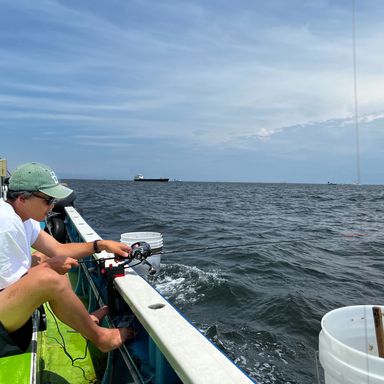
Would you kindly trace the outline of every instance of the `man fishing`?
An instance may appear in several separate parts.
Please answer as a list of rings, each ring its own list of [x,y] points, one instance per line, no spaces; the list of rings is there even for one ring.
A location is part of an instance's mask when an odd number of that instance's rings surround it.
[[[129,255],[130,249],[128,245],[110,240],[99,240],[87,243],[60,243],[52,236],[41,229],[39,222],[43,221],[54,206],[56,199],[63,199],[71,194],[72,190],[60,184],[54,172],[47,166],[37,163],[27,163],[16,168],[9,180],[8,190],[6,199],[0,199],[0,357],[17,354],[26,351],[30,343],[32,332],[31,314],[42,304],[48,302],[55,315],[62,321],[80,333],[104,353],[118,347],[134,334],[128,328],[112,329],[102,327],[98,324],[109,311],[105,306],[90,314],[73,291],[66,273],[73,267],[78,265],[78,259],[103,250],[125,257]],[[40,257],[32,258],[31,253],[31,246],[39,252]]]

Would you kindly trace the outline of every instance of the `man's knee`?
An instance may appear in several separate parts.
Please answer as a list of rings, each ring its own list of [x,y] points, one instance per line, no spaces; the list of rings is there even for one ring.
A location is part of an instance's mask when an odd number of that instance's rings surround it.
[[[53,293],[54,292],[61,291],[68,287],[68,278],[65,276],[59,274],[55,271],[48,267],[46,267],[35,271],[33,267],[29,273],[34,282],[38,287],[40,289],[44,291],[48,290]]]

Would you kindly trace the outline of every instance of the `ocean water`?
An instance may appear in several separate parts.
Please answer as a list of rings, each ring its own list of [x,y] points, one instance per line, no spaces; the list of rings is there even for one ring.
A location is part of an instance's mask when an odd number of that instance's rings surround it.
[[[317,383],[316,358],[321,317],[329,311],[342,306],[362,304],[383,304],[383,284],[384,186],[229,183],[199,183],[191,182],[141,183],[126,181],[68,180],[69,185],[75,190],[77,196],[75,204],[92,227],[104,238],[119,240],[121,233],[135,231],[154,231],[163,233],[164,242],[162,268],[158,275],[150,279],[150,283],[187,316],[190,321],[204,333],[255,380],[260,383],[299,384]]]

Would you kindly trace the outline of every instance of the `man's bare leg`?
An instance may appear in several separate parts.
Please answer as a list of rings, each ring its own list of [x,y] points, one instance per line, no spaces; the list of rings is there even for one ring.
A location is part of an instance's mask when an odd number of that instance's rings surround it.
[[[127,338],[131,332],[127,329],[114,329],[104,328],[97,325],[89,314],[80,300],[75,294],[69,285],[67,277],[58,274],[50,268],[45,263],[31,269],[25,276],[15,283],[10,286],[0,293],[0,320],[4,327],[9,332],[13,332],[22,326],[32,314],[35,309],[45,302],[49,302],[52,309],[56,316],[62,321],[79,332],[86,338],[93,342],[101,351],[106,352],[119,347]]]

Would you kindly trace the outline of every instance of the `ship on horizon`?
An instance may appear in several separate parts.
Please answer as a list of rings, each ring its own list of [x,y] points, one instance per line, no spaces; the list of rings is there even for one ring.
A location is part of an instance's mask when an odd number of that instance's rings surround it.
[[[133,181],[150,182],[168,182],[169,180],[170,179],[166,177],[154,178],[144,178],[144,176],[140,174],[135,176],[134,177]]]

